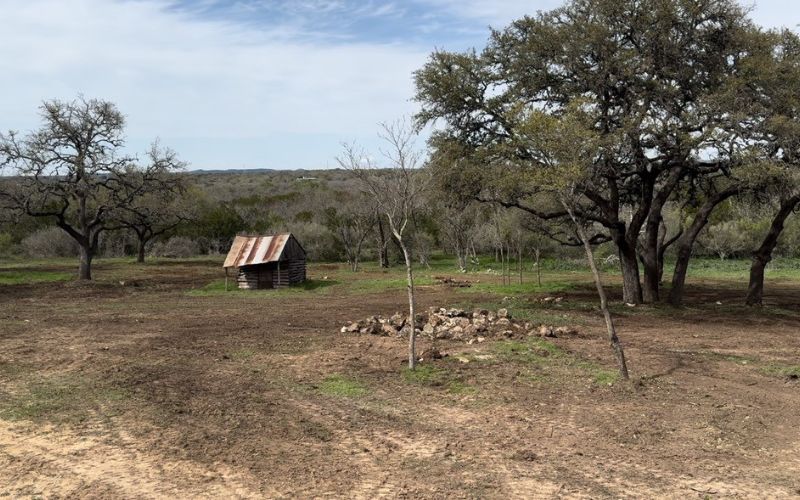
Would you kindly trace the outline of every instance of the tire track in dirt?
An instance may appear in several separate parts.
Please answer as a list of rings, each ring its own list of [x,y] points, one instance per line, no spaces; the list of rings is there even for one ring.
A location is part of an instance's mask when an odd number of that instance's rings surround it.
[[[384,428],[378,429],[337,429],[333,431],[336,447],[347,459],[349,464],[357,474],[358,479],[348,491],[347,497],[357,499],[394,498],[400,496],[407,488],[397,476],[397,471],[403,459],[411,457],[424,459],[433,457],[445,447],[444,443],[429,436],[412,436],[407,433]],[[324,406],[310,401],[293,399],[291,404],[310,417],[322,418],[328,425],[341,422],[344,415],[333,406]]]
[[[531,448],[544,455],[526,465],[509,462],[509,456],[490,449],[470,450],[473,459],[485,462],[490,470],[499,476],[499,490],[508,498],[592,498],[609,495],[615,498],[652,498],[681,499],[706,495],[722,495],[726,498],[787,498],[800,493],[787,486],[771,485],[736,476],[734,466],[714,471],[702,470],[687,474],[660,468],[650,464],[638,463],[640,457],[635,453],[626,454],[624,448],[614,453],[609,450],[598,450],[595,456],[562,456],[557,462],[563,465],[553,470],[546,459],[548,454],[561,454],[561,450],[574,450],[579,442],[589,443],[599,432],[577,422],[587,422],[581,415],[581,409],[562,404],[555,416],[533,411],[524,418],[503,420],[503,425],[511,435],[523,435],[525,426],[532,422],[539,428],[542,439]],[[468,439],[470,430],[482,429],[480,415],[468,410],[440,405],[429,405],[428,409],[438,416],[456,422],[465,432],[464,439]],[[781,468],[800,472],[800,447],[781,454],[781,459],[766,465],[767,469]],[[512,415],[514,411],[497,409],[497,415]]]
[[[110,445],[92,437],[78,436],[59,430],[31,433],[0,421],[0,492],[6,495],[71,496],[112,496],[128,498],[173,498],[180,497],[207,498],[262,498],[273,493],[253,491],[246,486],[247,478],[222,466],[212,470],[204,469],[189,461],[171,461],[139,451],[131,447]]]

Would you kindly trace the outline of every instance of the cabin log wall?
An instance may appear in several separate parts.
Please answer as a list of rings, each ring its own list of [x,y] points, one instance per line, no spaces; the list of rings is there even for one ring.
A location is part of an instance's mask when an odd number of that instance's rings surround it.
[[[305,281],[306,277],[306,260],[296,259],[273,263],[243,267],[239,268],[237,279],[238,285],[240,289],[252,289],[281,288]]]

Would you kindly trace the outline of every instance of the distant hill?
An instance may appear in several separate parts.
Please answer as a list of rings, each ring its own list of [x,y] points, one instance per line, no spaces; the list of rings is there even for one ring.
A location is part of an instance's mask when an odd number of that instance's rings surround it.
[[[340,169],[321,169],[317,170],[299,169],[280,169],[258,168],[256,169],[198,169],[186,171],[187,174],[195,175],[214,174],[257,174],[261,173],[292,174],[296,174],[299,176],[313,177],[315,173],[343,171]]]

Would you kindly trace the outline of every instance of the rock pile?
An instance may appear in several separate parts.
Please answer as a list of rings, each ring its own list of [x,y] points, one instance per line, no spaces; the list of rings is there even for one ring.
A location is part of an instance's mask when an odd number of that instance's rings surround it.
[[[531,336],[553,337],[574,335],[578,332],[572,327],[555,327],[547,325],[533,325],[532,323],[513,319],[505,307],[495,311],[480,309],[470,312],[459,309],[431,308],[425,313],[417,315],[415,326],[419,334],[434,339],[450,339],[471,343],[484,341],[490,338],[521,338]],[[388,336],[405,336],[409,333],[410,323],[408,316],[396,313],[390,317],[373,316],[361,321],[357,321],[341,328],[341,333],[355,333]]]

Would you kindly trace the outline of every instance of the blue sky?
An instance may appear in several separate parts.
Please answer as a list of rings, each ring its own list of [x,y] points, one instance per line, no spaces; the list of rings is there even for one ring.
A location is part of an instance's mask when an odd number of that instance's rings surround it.
[[[341,141],[356,141],[368,148],[376,147],[376,125],[414,112],[412,74],[435,48],[455,50],[484,46],[489,26],[501,27],[516,17],[561,5],[558,0],[0,0],[3,31],[0,47],[0,129],[30,130],[38,125],[37,107],[44,98],[69,99],[79,94],[113,100],[128,117],[129,148],[140,152],[157,135],[195,168],[334,168]],[[797,26],[800,20],[795,0],[757,0],[752,17],[764,26]]]

